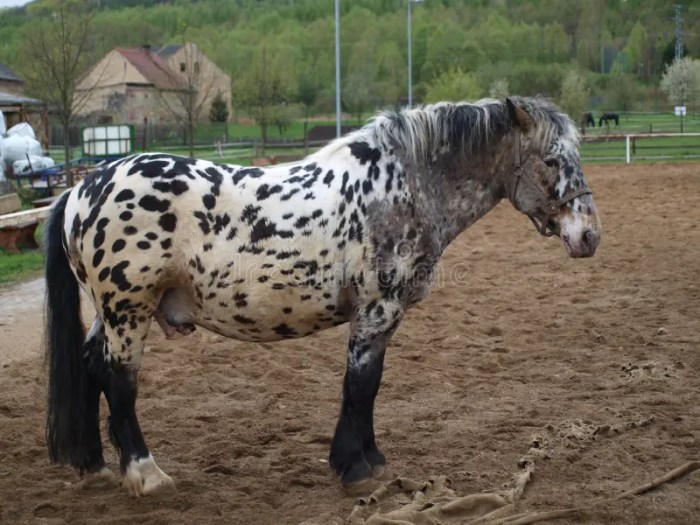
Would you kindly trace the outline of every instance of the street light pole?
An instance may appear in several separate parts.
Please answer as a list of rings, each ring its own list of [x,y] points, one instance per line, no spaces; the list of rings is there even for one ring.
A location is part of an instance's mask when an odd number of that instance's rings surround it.
[[[408,42],[408,107],[411,108],[412,106],[412,39],[411,35],[412,23],[411,19],[412,5],[412,0],[407,0],[407,20]]]
[[[411,108],[413,100],[412,91],[412,4],[420,2],[424,0],[407,0],[407,22],[408,44],[408,107]]]
[[[336,69],[335,73],[336,93],[336,131],[337,137],[341,137],[341,101],[340,72],[340,28],[339,17],[340,11],[339,4],[340,0],[335,0],[335,55]]]

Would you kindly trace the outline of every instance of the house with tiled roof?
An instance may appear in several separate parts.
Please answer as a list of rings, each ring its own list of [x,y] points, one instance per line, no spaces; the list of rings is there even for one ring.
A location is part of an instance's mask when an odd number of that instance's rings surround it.
[[[7,66],[3,64],[0,64],[0,92],[18,95],[22,95],[24,91],[24,80]]]
[[[180,45],[169,45],[159,49],[148,46],[133,48],[116,48],[111,51],[83,76],[76,87],[76,103],[78,116],[101,123],[126,123],[141,124],[146,120],[150,123],[166,123],[178,120],[182,109],[182,94],[188,90],[196,91],[198,105],[202,106],[200,113],[200,120],[207,120],[212,100],[219,91],[230,106],[231,96],[231,79],[192,43]]]

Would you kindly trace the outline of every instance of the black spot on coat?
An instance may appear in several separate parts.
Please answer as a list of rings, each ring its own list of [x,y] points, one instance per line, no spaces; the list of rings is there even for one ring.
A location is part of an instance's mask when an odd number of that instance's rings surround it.
[[[146,195],[141,198],[138,205],[147,211],[158,212],[162,213],[168,210],[170,206],[170,201],[164,199],[162,200],[152,195]]]
[[[129,189],[125,189],[121,191],[120,191],[115,198],[115,202],[121,202],[132,199],[136,196],[135,195],[133,191]]]
[[[165,231],[170,232],[174,232],[176,227],[177,222],[177,218],[175,214],[171,213],[164,213],[159,219],[159,226]]]
[[[130,289],[131,285],[127,279],[125,274],[124,269],[128,267],[130,263],[129,261],[122,261],[114,266],[111,270],[111,281],[117,286],[120,291],[125,291]]]

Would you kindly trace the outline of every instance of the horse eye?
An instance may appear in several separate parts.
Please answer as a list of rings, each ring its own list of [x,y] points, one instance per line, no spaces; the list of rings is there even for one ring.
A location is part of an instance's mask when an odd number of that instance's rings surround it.
[[[545,160],[545,164],[549,167],[559,167],[559,161],[556,159],[553,158]]]

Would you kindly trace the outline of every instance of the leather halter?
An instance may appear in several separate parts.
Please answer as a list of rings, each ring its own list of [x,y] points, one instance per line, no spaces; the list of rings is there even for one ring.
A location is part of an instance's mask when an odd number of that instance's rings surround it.
[[[509,198],[516,209],[519,209],[516,203],[517,190],[521,180],[527,182],[532,189],[536,190],[542,197],[538,207],[544,211],[536,215],[526,214],[541,235],[548,237],[559,234],[548,226],[549,221],[557,214],[562,206],[576,198],[586,194],[591,194],[590,189],[586,186],[567,192],[559,199],[553,199],[543,191],[541,187],[530,176],[523,172],[521,162],[521,146],[520,131],[516,129],[516,144],[514,150],[514,172],[515,180],[511,187]]]

